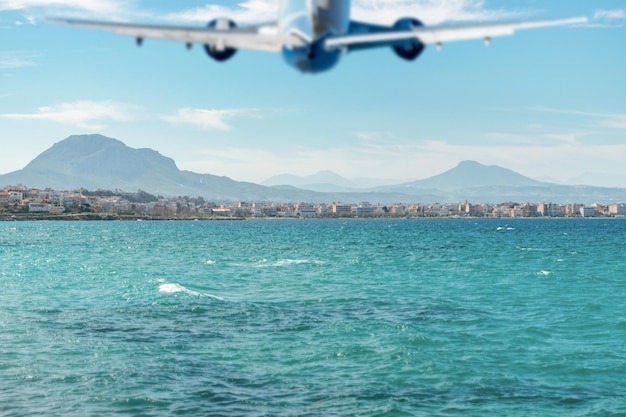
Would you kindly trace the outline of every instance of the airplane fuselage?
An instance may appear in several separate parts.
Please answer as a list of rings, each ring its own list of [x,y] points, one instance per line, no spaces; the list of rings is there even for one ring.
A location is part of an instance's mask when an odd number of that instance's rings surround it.
[[[324,39],[330,36],[338,36],[347,34],[350,26],[350,0],[280,0],[279,5],[279,33],[297,36],[303,41],[304,46],[295,48],[283,47],[282,52],[283,57],[288,64],[303,72],[314,73],[325,71],[330,69],[338,63],[342,53],[341,49],[328,50],[324,46]]]

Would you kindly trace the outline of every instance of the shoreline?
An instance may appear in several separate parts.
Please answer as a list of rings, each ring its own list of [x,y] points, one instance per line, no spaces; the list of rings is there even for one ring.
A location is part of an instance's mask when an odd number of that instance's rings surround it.
[[[319,217],[312,218],[296,217],[203,217],[199,216],[195,217],[163,217],[120,215],[113,213],[107,213],[82,215],[76,214],[66,215],[60,214],[50,215],[48,214],[44,215],[28,213],[29,214],[22,214],[0,215],[0,222],[50,221],[60,221],[75,222],[92,221],[96,222],[109,221],[135,221],[139,222],[144,221],[309,221],[332,220],[500,220],[504,221],[511,220],[546,220],[553,219],[566,220],[585,219],[589,220],[612,219],[626,219],[626,216],[603,216],[589,217],[575,216],[568,217],[564,216],[560,217],[482,217],[474,216],[424,217],[409,216],[387,217]]]

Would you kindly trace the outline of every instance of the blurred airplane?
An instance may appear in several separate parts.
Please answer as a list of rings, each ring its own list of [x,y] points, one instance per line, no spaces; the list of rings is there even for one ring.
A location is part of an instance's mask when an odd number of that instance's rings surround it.
[[[566,25],[588,22],[586,17],[521,22],[448,26],[424,26],[422,22],[414,18],[401,18],[392,27],[350,20],[350,0],[280,0],[277,22],[238,28],[232,20],[221,18],[209,22],[207,27],[198,28],[64,19],[49,19],[50,22],[108,30],[123,35],[135,37],[139,46],[145,38],[155,38],[184,42],[189,49],[193,43],[203,44],[208,55],[216,61],[225,61],[231,58],[239,48],[280,52],[288,64],[304,73],[318,73],[332,69],[346,52],[382,47],[391,47],[398,56],[406,60],[415,60],[423,51],[428,44],[435,44],[439,49],[444,42],[483,38],[488,45],[493,37],[511,35],[517,30],[559,25]]]

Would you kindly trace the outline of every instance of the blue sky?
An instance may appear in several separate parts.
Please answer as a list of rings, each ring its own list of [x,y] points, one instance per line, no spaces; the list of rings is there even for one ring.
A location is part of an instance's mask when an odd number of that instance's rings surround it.
[[[526,0],[514,1],[354,0],[354,18],[386,23],[408,14],[429,23],[483,22],[588,16],[589,25],[519,31],[512,37],[495,38],[489,48],[480,41],[446,43],[441,51],[429,47],[419,59],[408,64],[386,49],[348,54],[333,71],[313,76],[301,74],[285,64],[279,54],[241,50],[228,63],[214,63],[198,44],[189,52],[182,44],[148,39],[138,49],[133,39],[105,32],[43,23],[43,17],[56,16],[139,22],[200,25],[217,16],[230,16],[242,24],[274,18],[276,0],[210,1],[76,0],[0,0],[0,174],[20,169],[42,152],[71,134],[100,133],[120,140],[134,148],[151,148],[177,161],[178,168],[258,183],[280,172],[305,175],[329,169],[349,178],[374,177],[394,180],[419,179],[435,175],[469,159],[513,169],[529,177],[626,187],[626,2],[611,0]]]

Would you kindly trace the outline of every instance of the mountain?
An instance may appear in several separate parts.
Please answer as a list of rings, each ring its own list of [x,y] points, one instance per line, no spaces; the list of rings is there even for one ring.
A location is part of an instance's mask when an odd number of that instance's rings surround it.
[[[607,173],[585,172],[573,178],[570,178],[567,182],[567,184],[575,185],[580,184],[603,184],[604,186],[617,187],[622,187],[626,186],[626,175],[616,175],[613,173]]]
[[[63,190],[83,188],[91,190],[102,189],[119,189],[127,191],[142,190],[153,194],[167,196],[201,196],[214,201],[301,201],[310,202],[345,201],[360,201],[372,198],[393,201],[402,196],[394,195],[387,195],[384,191],[375,193],[362,193],[346,195],[341,193],[318,193],[291,187],[268,187],[247,182],[240,182],[224,177],[179,170],[174,161],[151,149],[136,149],[128,147],[121,141],[100,135],[75,135],[55,144],[38,156],[23,169],[0,176],[0,185],[21,184],[36,188],[49,188]]]
[[[335,202],[356,203],[367,201],[374,203],[415,202],[435,202],[448,203],[468,200],[472,202],[497,203],[506,201],[527,202],[582,202],[626,202],[626,189],[601,187],[561,185],[534,180],[499,166],[486,166],[474,161],[465,161],[450,170],[426,179],[394,185],[369,188],[351,188],[355,180],[348,180],[330,171],[322,171],[310,177],[280,176],[273,179],[274,183],[299,181],[300,187],[289,185],[277,185],[267,186],[233,180],[229,178],[180,170],[173,159],[164,156],[152,149],[133,149],[118,140],[99,135],[80,135],[69,137],[43,152],[21,170],[0,176],[0,185],[24,184],[30,187],[63,190],[83,188],[91,190],[104,189],[119,189],[130,192],[140,190],[167,197],[184,196],[201,196],[212,201]],[[306,188],[317,183],[318,192]],[[307,181],[322,181],[313,184]]]
[[[271,177],[260,184],[267,186],[287,185],[309,190],[321,192],[353,192],[376,187],[397,183],[398,181],[370,178],[363,178],[347,179],[332,171],[324,170],[311,175],[305,176],[299,176],[288,174],[282,174]]]
[[[57,143],[30,162],[24,169],[0,176],[0,183],[5,184],[23,183],[31,187],[67,190],[80,188],[93,189],[120,189],[128,191],[143,190],[157,195],[174,196],[182,195],[199,196],[210,195],[217,200],[226,200],[251,197],[263,199],[282,198],[281,193],[255,184],[238,182],[225,177],[199,174],[179,170],[174,161],[150,149],[134,149],[126,146],[123,142],[100,135],[76,135]]]
[[[495,186],[514,187],[538,186],[544,183],[534,180],[508,169],[497,166],[486,166],[474,161],[464,161],[459,163],[456,167],[442,173],[426,179],[405,183],[404,186],[426,189],[450,190],[471,188],[478,187],[491,187]]]
[[[387,192],[400,193],[413,196],[418,201],[456,202],[468,200],[474,202],[496,203],[508,201],[523,202],[577,202],[590,204],[596,202],[626,201],[626,189],[620,188],[595,187],[582,185],[574,186],[563,185],[538,181],[524,176],[511,170],[497,166],[486,166],[474,161],[463,161],[453,168],[438,175],[425,179],[382,188]],[[436,200],[423,199],[424,196],[436,197]]]
[[[274,176],[261,183],[263,185],[269,186],[284,185],[289,185],[297,187],[311,183],[327,183],[345,187],[351,187],[355,185],[349,180],[332,171],[326,170],[322,170],[312,175],[304,176],[299,176],[288,174],[282,174]]]

